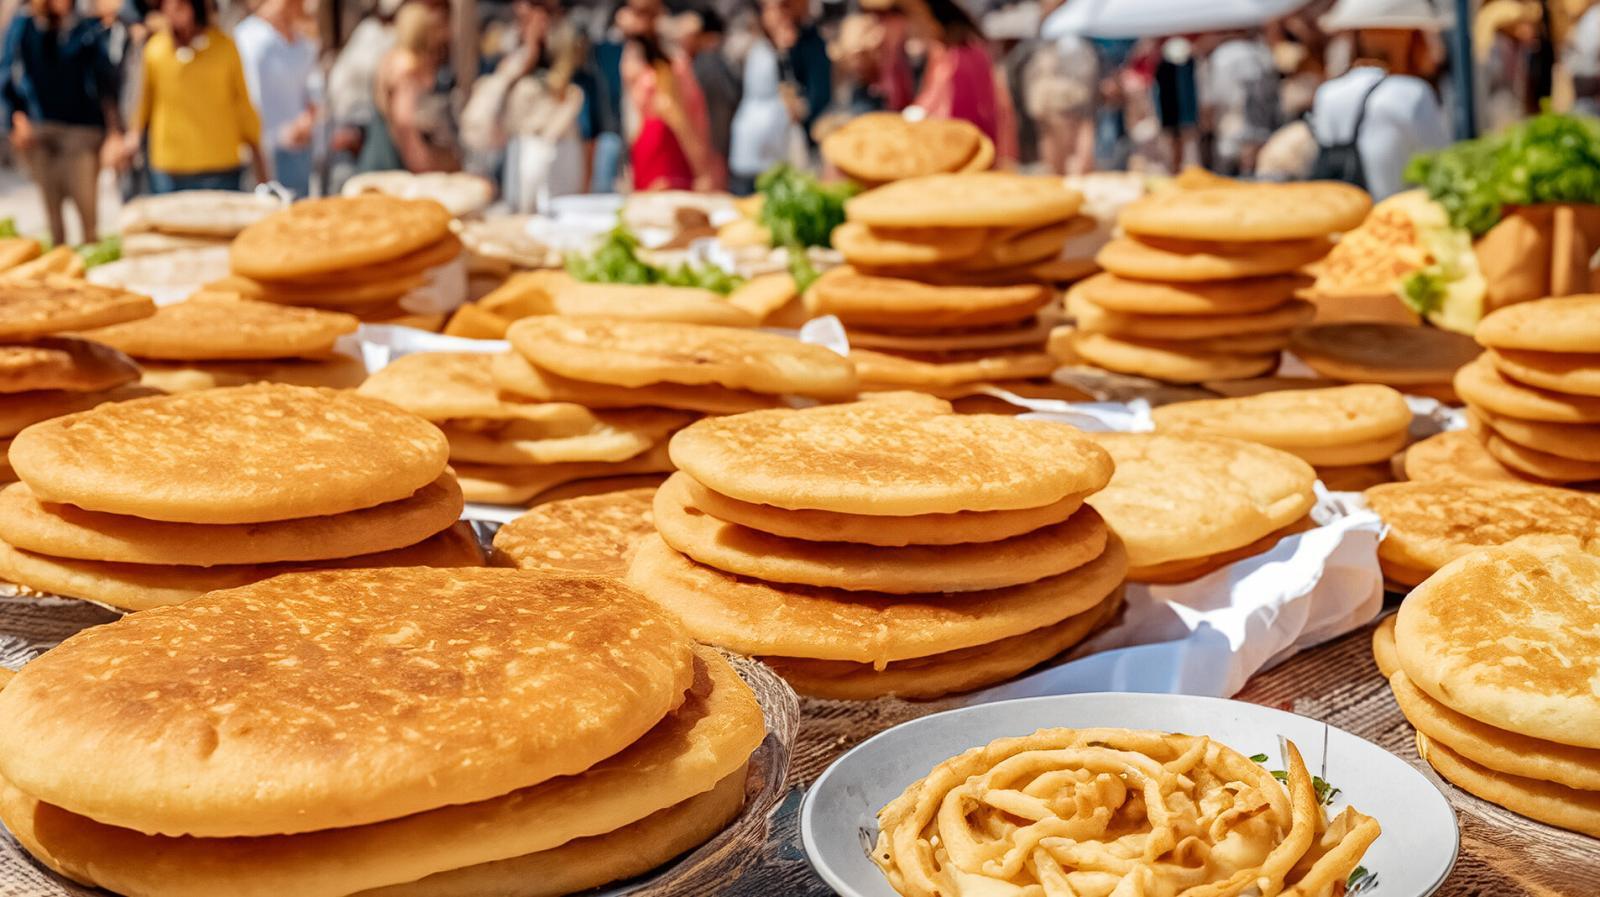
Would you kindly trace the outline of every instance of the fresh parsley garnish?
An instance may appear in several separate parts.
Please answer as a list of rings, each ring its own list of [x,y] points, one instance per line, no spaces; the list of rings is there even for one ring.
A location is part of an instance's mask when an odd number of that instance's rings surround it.
[[[1261,764],[1268,762],[1269,758],[1267,754],[1263,753],[1259,753],[1248,758],[1254,763]]]
[[[610,231],[595,250],[588,254],[570,254],[566,260],[566,269],[575,279],[586,282],[696,287],[727,295],[743,283],[743,279],[714,265],[695,266],[684,264],[671,268],[660,268],[638,257],[639,242],[636,236],[624,226],[619,225]]]

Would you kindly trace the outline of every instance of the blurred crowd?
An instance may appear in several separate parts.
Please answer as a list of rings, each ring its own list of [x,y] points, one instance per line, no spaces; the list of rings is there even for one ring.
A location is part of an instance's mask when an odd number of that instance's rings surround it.
[[[376,170],[467,171],[492,180],[509,209],[528,212],[565,193],[666,189],[752,191],[756,176],[780,163],[821,168],[818,143],[851,117],[879,111],[969,120],[994,142],[998,165],[1075,174],[1108,167],[1168,172],[1193,163],[1230,175],[1282,179],[1324,176],[1358,182],[1380,197],[1398,191],[1407,158],[1453,139],[1460,125],[1452,68],[1473,64],[1479,83],[1474,105],[1486,128],[1521,118],[1550,100],[1592,115],[1600,106],[1600,5],[1593,0],[1482,0],[1471,22],[1455,22],[1451,0],[1312,0],[1291,14],[1249,29],[1117,40],[1052,32],[1062,0],[1001,4],[952,0],[684,0],[623,0],[603,5],[575,0],[381,0],[369,8],[316,8],[317,0],[264,0],[221,7],[205,0],[9,0],[0,90],[13,157],[39,185],[55,241],[65,240],[64,207],[74,207],[88,236],[97,233],[95,185],[103,168],[115,172],[124,195],[194,188],[241,189],[271,180],[297,196],[336,192],[353,173]],[[1471,29],[1475,59],[1459,59],[1455,28]]]

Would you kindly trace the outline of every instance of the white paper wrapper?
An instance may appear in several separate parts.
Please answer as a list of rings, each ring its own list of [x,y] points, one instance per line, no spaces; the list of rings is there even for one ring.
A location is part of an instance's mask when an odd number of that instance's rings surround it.
[[[1081,645],[1069,662],[968,697],[970,703],[1054,694],[1100,691],[1171,693],[1232,697],[1252,675],[1301,651],[1367,624],[1382,607],[1383,585],[1375,554],[1382,523],[1370,512],[1342,513],[1333,500],[1324,510],[1334,518],[1327,525],[1283,539],[1275,548],[1188,583],[1173,585],[1128,584],[1126,610],[1120,623]]]

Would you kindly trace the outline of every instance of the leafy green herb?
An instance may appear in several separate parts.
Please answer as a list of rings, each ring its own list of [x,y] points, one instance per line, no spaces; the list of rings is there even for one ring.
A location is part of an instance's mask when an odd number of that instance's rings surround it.
[[[820,276],[809,256],[804,250],[790,249],[788,259],[788,269],[795,282],[798,293],[804,294]]]
[[[1271,770],[1271,774],[1275,779],[1281,783],[1287,784],[1288,780],[1288,775],[1286,771],[1282,770]]]
[[[607,234],[599,246],[590,255],[569,254],[566,260],[566,269],[576,279],[583,282],[698,287],[726,295],[742,284],[742,279],[716,266],[693,266],[686,263],[672,268],[659,268],[639,258],[637,237],[620,224]]]
[[[831,232],[845,220],[844,204],[856,190],[851,184],[822,184],[810,174],[782,163],[761,175],[757,182],[757,189],[763,198],[759,222],[770,231],[772,245],[791,248],[791,253],[795,247],[831,246]]]
[[[1352,897],[1369,889],[1377,884],[1378,876],[1363,866],[1357,866],[1351,873],[1346,882],[1346,897]]]
[[[0,238],[17,238],[19,234],[14,217],[8,217],[0,218]]]
[[[1317,776],[1313,776],[1313,785],[1318,804],[1324,806],[1329,805],[1337,795],[1341,793],[1341,789],[1331,786],[1328,782]]]
[[[1420,269],[1404,277],[1400,284],[1400,292],[1402,300],[1406,305],[1419,314],[1426,315],[1438,312],[1442,307],[1447,294],[1444,275],[1438,271],[1430,269]]]
[[[1600,121],[1546,112],[1498,133],[1413,158],[1406,170],[1406,179],[1418,184],[1447,210],[1452,224],[1480,236],[1500,221],[1506,207],[1546,203],[1600,203]]]
[[[112,235],[97,242],[84,244],[76,247],[76,251],[84,261],[86,268],[91,268],[119,260],[122,256],[122,240],[120,235]]]
[[[1263,753],[1259,753],[1248,758],[1254,763],[1261,764],[1268,762],[1269,758],[1267,754]]]

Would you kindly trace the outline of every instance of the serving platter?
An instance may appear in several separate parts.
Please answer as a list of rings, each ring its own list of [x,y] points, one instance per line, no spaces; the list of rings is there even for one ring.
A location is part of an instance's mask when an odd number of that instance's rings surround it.
[[[1266,754],[1273,769],[1282,767],[1281,739],[1292,740],[1301,751],[1309,770],[1340,790],[1330,802],[1330,816],[1348,804],[1377,819],[1383,831],[1360,862],[1368,874],[1356,892],[1363,897],[1427,897],[1441,886],[1456,862],[1460,841],[1456,816],[1446,798],[1430,780],[1399,757],[1348,732],[1307,717],[1240,701],[1175,695],[1096,693],[1023,699],[962,708],[917,719],[881,733],[838,759],[810,788],[800,810],[800,833],[807,858],[819,876],[842,897],[897,897],[868,854],[878,834],[876,812],[943,760],[1001,737],[1026,735],[1042,728],[1124,727],[1209,736],[1248,755]]]

